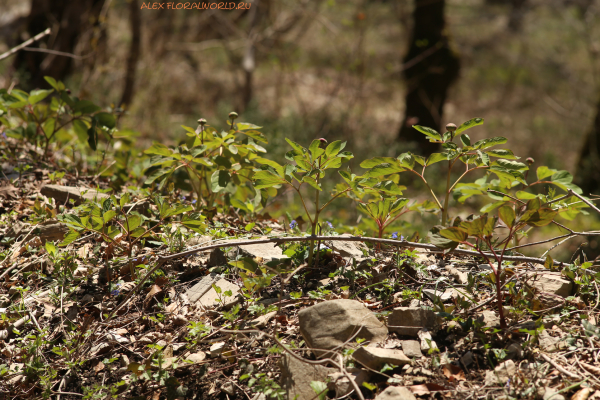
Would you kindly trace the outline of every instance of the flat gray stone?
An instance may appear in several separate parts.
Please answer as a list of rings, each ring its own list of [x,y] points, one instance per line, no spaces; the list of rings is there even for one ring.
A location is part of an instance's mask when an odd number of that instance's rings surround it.
[[[407,357],[412,358],[420,358],[422,355],[421,347],[419,342],[415,340],[403,340],[405,341],[401,341],[402,349],[402,350]]]
[[[245,257],[250,257],[254,259],[259,263],[266,263],[271,261],[275,259],[287,259],[288,257],[284,255],[280,247],[276,247],[276,243],[262,243],[258,244],[239,246],[240,254]]]
[[[318,349],[313,351],[317,357],[324,357],[331,353],[323,350],[330,350],[339,347],[352,338],[350,344],[355,343],[355,338],[362,338],[373,343],[379,343],[385,341],[388,333],[387,327],[381,322],[376,317],[366,306],[356,300],[338,299],[339,300],[326,301],[304,309],[298,313],[300,331],[309,348]]]
[[[439,320],[434,311],[417,307],[399,307],[394,309],[388,318],[388,329],[400,335],[417,336],[419,330],[425,328],[429,330],[435,330],[439,324]]]
[[[352,258],[361,259],[365,258],[363,250],[368,251],[368,247],[362,242],[354,241],[331,241],[326,243],[327,246],[336,251],[343,257],[348,258]],[[345,234],[341,235],[341,237],[345,236],[350,237],[353,235]]]
[[[375,397],[375,400],[416,400],[416,398],[412,392],[408,388],[404,387],[393,386],[389,386],[383,391]]]
[[[515,375],[517,371],[516,365],[511,359],[500,364],[492,371],[487,371],[486,373],[485,382],[486,386],[492,386],[503,385],[507,383],[509,379]]]
[[[439,299],[442,303],[450,301],[454,298],[456,298],[458,294],[456,290],[452,288],[448,288],[443,292],[430,289],[424,289],[422,292],[431,300],[435,303]]]
[[[212,285],[217,282],[220,278],[218,274],[212,274],[205,276],[197,283],[189,289],[185,293],[189,300],[192,305],[198,300],[211,289]]]
[[[371,369],[380,370],[386,363],[391,365],[402,366],[411,363],[411,360],[404,354],[402,350],[370,347],[361,347],[352,354],[353,358],[361,364]]]
[[[105,193],[101,193],[94,189],[79,187],[73,187],[50,184],[48,185],[44,185],[39,192],[46,197],[55,199],[57,205],[62,205],[67,204],[70,199],[74,200],[76,205],[81,204],[87,200],[100,200],[111,197]]]
[[[484,322],[485,326],[490,327],[499,327],[500,325],[500,319],[496,312],[489,310],[487,310],[482,312],[480,317],[479,318]]]
[[[281,372],[281,387],[286,390],[288,400],[313,400],[318,396],[309,384],[313,381],[327,382],[329,375],[339,371],[333,368],[328,368],[321,365],[316,365],[303,362],[295,358],[286,353],[279,361],[279,365]]]
[[[226,307],[238,301],[237,295],[240,289],[238,286],[222,278],[216,274],[211,274],[204,277],[195,285],[186,292],[186,294],[191,304],[199,304],[203,310],[216,307],[222,305]],[[219,295],[212,286],[213,284],[221,289],[221,294]],[[231,290],[232,294],[231,296],[225,296],[224,293]]]
[[[448,272],[458,284],[460,284],[464,285],[468,284],[468,274],[459,270],[458,269],[451,266],[448,266],[445,268]]]
[[[565,298],[571,295],[573,288],[573,282],[564,278],[557,273],[551,272],[544,270],[540,270],[527,273],[526,276],[526,283],[541,292],[544,292],[560,296]]]

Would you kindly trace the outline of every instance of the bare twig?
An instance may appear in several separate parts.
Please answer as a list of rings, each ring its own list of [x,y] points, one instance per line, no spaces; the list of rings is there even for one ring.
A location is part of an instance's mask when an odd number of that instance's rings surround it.
[[[37,41],[50,34],[51,33],[51,29],[49,28],[45,30],[32,38],[31,38],[17,46],[0,55],[0,60],[2,60],[9,57],[14,54],[20,50]]]
[[[600,213],[600,209],[599,209],[592,203],[588,200],[586,199],[582,196],[576,193],[571,189],[569,189],[568,192],[571,195],[573,195],[579,198],[585,203],[597,212]]]

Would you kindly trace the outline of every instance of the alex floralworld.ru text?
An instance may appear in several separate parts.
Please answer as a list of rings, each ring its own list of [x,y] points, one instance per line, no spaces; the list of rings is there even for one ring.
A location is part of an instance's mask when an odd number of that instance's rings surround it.
[[[217,9],[221,10],[250,9],[251,3],[239,2],[241,3],[227,2],[189,2],[181,3],[169,2],[165,3],[157,2],[143,2],[141,8],[142,9],[146,9],[157,10],[161,9],[180,10],[191,10],[195,9],[202,10],[213,10]]]

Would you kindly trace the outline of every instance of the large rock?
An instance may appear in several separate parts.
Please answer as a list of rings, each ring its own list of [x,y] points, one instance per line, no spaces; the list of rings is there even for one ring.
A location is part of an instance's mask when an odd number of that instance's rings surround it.
[[[408,388],[404,387],[400,387],[390,386],[382,392],[375,397],[375,400],[416,400],[416,398],[412,392]]]
[[[411,360],[404,354],[402,350],[370,347],[362,347],[353,352],[353,358],[361,364],[367,367],[375,370],[379,370],[386,364],[401,366],[411,363]]]
[[[419,330],[425,328],[429,330],[435,330],[439,324],[439,320],[434,311],[417,307],[399,307],[394,309],[388,318],[388,329],[400,335],[417,336]]]
[[[329,375],[338,372],[336,369],[307,363],[299,360],[288,354],[286,354],[280,359],[279,364],[281,372],[281,386],[285,389],[289,400],[313,400],[318,396],[309,384],[313,381],[327,382]]]
[[[383,342],[386,338],[388,333],[387,327],[376,318],[374,314],[358,301],[346,299],[340,299],[320,303],[302,310],[298,314],[299,319],[300,331],[308,346],[314,349],[331,350],[341,346],[349,340],[353,344],[356,338],[362,338],[373,343]],[[315,355],[322,357],[328,356],[332,352],[314,350]]]

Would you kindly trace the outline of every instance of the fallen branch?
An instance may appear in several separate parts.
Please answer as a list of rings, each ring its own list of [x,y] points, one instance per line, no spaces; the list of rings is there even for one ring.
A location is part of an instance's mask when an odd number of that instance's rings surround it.
[[[40,33],[17,46],[0,55],[0,60],[2,60],[9,57],[14,54],[20,50],[37,41],[50,34],[52,29],[48,28],[46,30]]]
[[[443,253],[444,250],[430,244],[419,243],[389,239],[383,239],[370,237],[356,236],[297,236],[293,237],[277,237],[262,239],[231,241],[210,245],[165,256],[159,256],[158,260],[164,262],[170,260],[195,254],[200,252],[218,248],[268,243],[274,243],[279,244],[287,242],[324,241],[342,241],[365,242],[379,243],[386,244],[397,247],[409,247],[429,250],[434,253]],[[504,261],[527,262],[541,264],[545,264],[545,259],[521,256],[503,256]],[[448,252],[448,253],[472,256],[482,258],[481,253],[475,251],[455,249]],[[485,256],[493,257],[493,254],[484,252]]]

